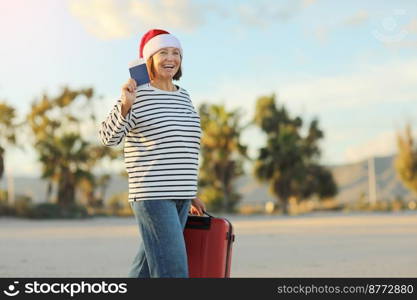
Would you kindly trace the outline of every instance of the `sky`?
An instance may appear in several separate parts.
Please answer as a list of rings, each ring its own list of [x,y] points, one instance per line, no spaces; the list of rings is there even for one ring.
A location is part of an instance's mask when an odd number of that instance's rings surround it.
[[[257,98],[274,94],[278,105],[284,105],[293,116],[301,116],[306,124],[316,117],[325,135],[321,143],[322,153],[321,163],[328,165],[353,163],[375,156],[390,155],[396,153],[396,133],[408,123],[417,128],[417,1],[410,0],[388,1],[357,1],[295,0],[289,1],[201,0],[41,0],[18,0],[10,1],[0,0],[0,99],[15,107],[20,121],[29,112],[32,101],[41,97],[44,92],[54,97],[65,84],[72,88],[93,87],[99,100],[94,108],[99,121],[104,119],[119,96],[121,87],[129,78],[128,63],[138,57],[138,46],[141,36],[151,28],[165,29],[178,37],[184,50],[183,76],[177,84],[188,90],[196,107],[204,102],[222,104],[228,109],[240,109],[243,123],[252,120]],[[6,155],[6,173],[22,176],[39,176],[40,168],[36,154],[30,147],[30,136],[26,131],[24,140],[29,144],[24,149],[8,148]],[[242,142],[249,145],[249,155],[255,158],[258,150],[265,142],[263,134],[255,127],[251,127],[242,135]],[[96,139],[99,124],[86,125],[85,131],[92,139]],[[123,168],[123,163],[119,160],[117,167]]]

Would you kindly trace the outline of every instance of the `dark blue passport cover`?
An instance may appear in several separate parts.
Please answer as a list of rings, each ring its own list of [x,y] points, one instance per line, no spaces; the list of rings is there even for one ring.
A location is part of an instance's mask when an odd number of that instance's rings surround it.
[[[130,75],[136,82],[137,86],[147,83],[151,82],[150,81],[149,75],[145,63],[144,63],[129,68]]]

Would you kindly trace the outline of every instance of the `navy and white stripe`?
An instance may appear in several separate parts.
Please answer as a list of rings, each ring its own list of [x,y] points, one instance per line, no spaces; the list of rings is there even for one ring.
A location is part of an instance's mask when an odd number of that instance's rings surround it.
[[[165,199],[192,199],[196,197],[197,191],[198,165],[201,133],[200,118],[194,107],[187,91],[180,87],[174,92],[159,90],[147,84],[137,88],[135,101],[126,117],[121,116],[121,100],[116,104],[105,121],[103,121],[99,132],[102,143],[107,146],[117,145],[125,137],[124,152],[125,164],[129,179],[129,201]]]

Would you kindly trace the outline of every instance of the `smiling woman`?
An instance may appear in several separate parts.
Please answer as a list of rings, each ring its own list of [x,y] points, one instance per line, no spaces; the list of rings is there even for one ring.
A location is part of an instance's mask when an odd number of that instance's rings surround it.
[[[160,50],[147,60],[148,71],[150,76],[151,81],[154,86],[159,84],[156,81],[159,79],[164,79],[164,81],[171,79],[178,80],[182,77],[181,62],[182,59],[180,51],[176,48],[172,47],[168,47]]]
[[[154,29],[144,35],[140,44],[140,57],[146,61],[151,79],[150,83],[138,86],[132,78],[122,87],[122,96],[105,121],[101,123],[100,136],[103,143],[108,146],[118,145],[125,136],[124,154],[126,169],[129,176],[129,202],[136,218],[142,239],[138,252],[132,264],[129,277],[188,277],[187,257],[183,232],[189,211],[194,214],[202,215],[206,207],[197,197],[198,165],[201,131],[199,116],[193,105],[188,92],[183,88],[173,84],[172,80],[178,80],[181,76],[182,48],[177,38],[166,31]]]

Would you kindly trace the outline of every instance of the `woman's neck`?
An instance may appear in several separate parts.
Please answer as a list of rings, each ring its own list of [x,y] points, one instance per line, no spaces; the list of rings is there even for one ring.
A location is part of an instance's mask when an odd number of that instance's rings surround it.
[[[176,91],[177,89],[173,83],[172,80],[163,80],[153,79],[155,80],[151,80],[151,85],[159,89],[169,91]]]

